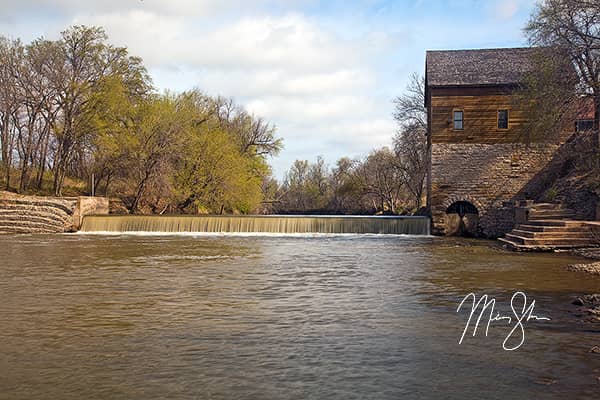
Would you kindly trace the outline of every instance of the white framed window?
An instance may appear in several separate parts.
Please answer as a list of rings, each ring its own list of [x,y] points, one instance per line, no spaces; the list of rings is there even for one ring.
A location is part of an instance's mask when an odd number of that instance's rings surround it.
[[[464,128],[464,111],[462,110],[453,110],[453,129],[456,130],[463,130]]]

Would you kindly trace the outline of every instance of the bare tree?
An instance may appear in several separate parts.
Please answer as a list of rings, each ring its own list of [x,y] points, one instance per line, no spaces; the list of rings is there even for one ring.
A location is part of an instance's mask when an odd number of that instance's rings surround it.
[[[562,54],[566,55],[575,70],[579,79],[581,94],[591,97],[594,103],[594,128],[599,129],[600,109],[600,2],[596,0],[545,0],[539,2],[525,30],[532,45],[552,48],[554,52],[553,57],[558,57]]]
[[[527,119],[524,123],[525,128],[521,131],[519,139],[523,143],[556,141],[564,132],[570,131],[575,120],[577,112],[585,105],[586,95],[582,96],[578,88],[579,79],[570,61],[567,56],[557,56],[557,49],[541,48],[532,49],[531,56],[532,68],[524,74],[520,86],[513,94],[512,101],[527,115]]]
[[[15,127],[13,123],[17,119],[21,101],[17,83],[20,66],[23,61],[24,53],[24,49],[20,41],[16,40],[9,40],[4,37],[0,37],[0,142],[2,162],[6,189],[10,189],[10,177],[13,160],[13,153],[15,145],[16,137]]]
[[[403,183],[412,194],[414,204],[416,209],[420,208],[423,194],[428,165],[427,132],[427,110],[425,106],[425,78],[415,73],[410,78],[405,93],[394,100],[395,108],[393,116],[399,126],[393,141],[396,158],[396,167],[403,173]]]
[[[405,93],[395,98],[393,102],[395,106],[393,116],[396,121],[400,126],[415,125],[423,129],[427,130],[427,111],[425,107],[425,81],[424,77],[414,72],[410,77],[409,82],[405,90]]]
[[[250,114],[231,99],[219,97],[213,101],[213,105],[217,119],[221,127],[234,133],[238,141],[240,151],[245,154],[254,154],[266,156],[274,156],[278,154],[283,147],[281,138],[275,137],[276,127],[268,123],[263,119]]]
[[[357,170],[357,176],[362,192],[372,199],[374,208],[380,210],[385,213],[395,214],[400,200],[403,184],[403,179],[401,171],[397,165],[395,154],[389,148],[385,147],[378,150],[374,150],[366,159]]]
[[[394,138],[394,150],[397,160],[397,167],[402,172],[404,185],[412,195],[414,203],[414,208],[417,210],[421,207],[425,181],[427,174],[427,150],[426,129],[416,123],[407,125],[399,130]]]
[[[342,157],[337,162],[335,168],[331,171],[330,178],[330,184],[332,195],[330,206],[333,211],[345,213],[352,212],[363,212],[363,198],[356,175],[357,168],[360,166],[360,161],[346,157]]]
[[[47,155],[49,138],[51,131],[51,125],[56,114],[56,108],[53,103],[55,96],[45,76],[45,72],[48,67],[48,62],[52,57],[52,53],[56,48],[49,41],[38,39],[27,46],[23,62],[19,69],[17,87],[21,94],[21,104],[22,124],[16,124],[19,131],[17,138],[20,164],[19,191],[25,190],[29,185],[31,168],[37,167],[43,176]],[[38,186],[41,185],[41,176],[38,176]]]

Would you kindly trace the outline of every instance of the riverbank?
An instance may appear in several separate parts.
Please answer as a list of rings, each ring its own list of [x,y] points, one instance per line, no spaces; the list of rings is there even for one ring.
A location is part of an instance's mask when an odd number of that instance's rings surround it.
[[[573,272],[577,272],[600,276],[600,248],[585,248],[581,249],[575,249],[570,251],[569,253],[576,256],[581,257],[585,259],[590,260],[590,262],[579,263],[575,264],[571,264],[566,267],[567,270]]]

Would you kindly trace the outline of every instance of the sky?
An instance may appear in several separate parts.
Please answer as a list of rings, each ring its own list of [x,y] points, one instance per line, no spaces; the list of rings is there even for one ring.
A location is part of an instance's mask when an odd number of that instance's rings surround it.
[[[372,149],[390,145],[397,128],[392,117],[394,97],[403,93],[412,72],[424,73],[425,50],[482,48],[523,46],[527,43],[522,31],[535,5],[534,0],[190,0],[0,0],[0,34],[27,42],[41,36],[54,40],[68,26],[78,24],[102,26],[108,34],[110,44],[127,47],[132,55],[142,57],[157,89],[181,91],[196,88],[210,95],[232,97],[249,111],[275,125],[285,147],[278,157],[269,160],[276,178],[281,179],[293,161],[299,159],[313,161],[321,155],[331,167],[342,156],[357,158],[366,156]]]

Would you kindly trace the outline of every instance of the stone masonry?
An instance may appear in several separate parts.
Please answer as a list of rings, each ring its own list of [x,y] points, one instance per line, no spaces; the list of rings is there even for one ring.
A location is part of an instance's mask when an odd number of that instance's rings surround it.
[[[85,215],[98,214],[109,214],[109,202],[107,198],[97,197],[54,197],[26,196],[0,191],[0,233],[58,233],[75,231],[79,229]]]
[[[471,203],[477,208],[479,216],[478,234],[487,237],[496,238],[508,232],[514,227],[514,202],[534,197],[544,186],[543,171],[559,148],[559,144],[533,144],[527,145],[514,143],[504,144],[434,143],[431,147],[431,194],[430,203],[434,234],[447,234],[451,218],[457,216],[445,213],[449,206],[456,202],[463,201]]]

